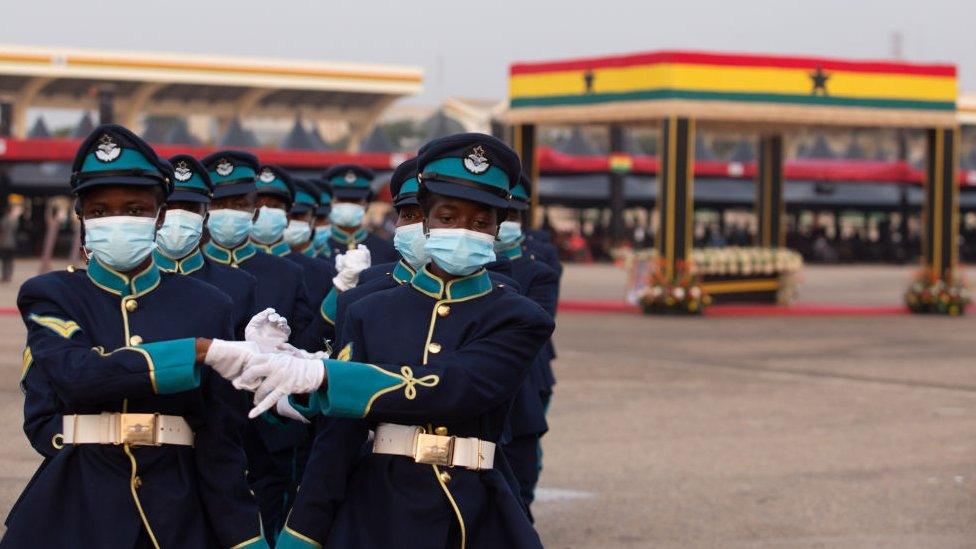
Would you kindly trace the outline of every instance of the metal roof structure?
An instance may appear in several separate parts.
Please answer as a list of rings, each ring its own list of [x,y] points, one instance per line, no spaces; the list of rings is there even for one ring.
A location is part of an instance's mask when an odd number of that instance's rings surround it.
[[[337,119],[348,121],[355,134],[366,135],[382,111],[397,98],[417,94],[422,90],[423,72],[419,67],[407,66],[194,55],[11,46],[0,46],[0,97],[13,104],[13,134],[22,139],[26,134],[26,108],[39,107],[91,109],[96,105],[98,92],[112,93],[118,122],[133,128],[141,115],[207,115],[226,120],[237,117],[293,118],[299,112],[306,120]]]

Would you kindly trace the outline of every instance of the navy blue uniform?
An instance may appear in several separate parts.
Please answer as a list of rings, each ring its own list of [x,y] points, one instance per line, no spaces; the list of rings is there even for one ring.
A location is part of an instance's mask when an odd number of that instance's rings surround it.
[[[247,241],[232,250],[220,246],[211,240],[203,246],[203,251],[207,258],[219,264],[241,269],[254,277],[257,281],[255,300],[255,309],[259,311],[271,307],[288,320],[294,334],[304,329],[310,320],[311,314],[307,293],[304,283],[304,274],[301,268],[290,261],[259,252],[252,243]]]
[[[357,287],[341,293],[336,292],[335,301],[324,306],[328,308],[334,303],[334,309],[326,310],[326,314],[335,319],[335,333],[341,333],[341,322],[349,305],[369,294],[398,286],[410,281],[415,274],[415,270],[402,259],[394,263],[375,265],[361,272]],[[489,275],[493,282],[503,287],[510,287],[515,293],[520,293],[520,287],[516,281],[505,274],[489,270]]]
[[[234,305],[233,322],[235,339],[243,341],[245,326],[258,311],[255,307],[257,281],[253,276],[242,270],[218,264],[206,259],[201,250],[197,249],[183,259],[175,261],[156,251],[154,257],[157,264],[162,271],[187,275],[212,285],[227,295]]]
[[[279,528],[291,503],[289,499],[295,488],[298,468],[301,461],[300,450],[307,443],[308,431],[306,425],[291,421],[274,423],[266,416],[249,421],[245,436],[245,447],[248,463],[247,475],[251,486],[258,498],[266,531],[273,535]],[[233,250],[228,250],[211,241],[203,247],[207,257],[217,262],[239,267],[257,278],[256,310],[272,307],[288,320],[292,329],[291,342],[297,343],[311,320],[304,282],[304,273],[299,266],[288,260],[258,251],[249,240]]]
[[[330,547],[456,547],[463,543],[467,548],[542,547],[518,500],[499,469],[477,471],[453,467],[448,481],[438,466],[421,464],[401,455],[361,454],[368,430],[378,422],[440,426],[452,435],[497,442],[503,432],[510,403],[528,374],[529,366],[554,328],[550,315],[529,300],[492,283],[485,269],[446,285],[423,269],[407,284],[371,294],[350,305],[342,327],[340,360],[326,360],[328,388],[313,395],[311,406],[336,419],[325,422],[316,438],[306,476],[321,476],[305,481],[279,543],[289,540],[289,547],[315,547],[317,542]]]
[[[561,276],[563,271],[563,267],[558,256],[558,251],[555,246],[551,243],[548,232],[541,230],[526,230],[524,235],[523,248],[528,253],[544,263],[555,271]]]
[[[548,428],[545,416],[545,402],[543,395],[551,391],[547,371],[551,372],[548,341],[538,355],[533,358],[530,375],[513,404],[509,426],[503,438],[503,449],[521,488],[521,497],[527,506],[531,504],[541,468],[539,441]],[[528,256],[523,255],[521,247],[517,246],[505,252],[498,252],[500,259],[490,266],[499,269],[508,268],[512,277],[521,285],[525,296],[535,302],[554,318],[558,291],[558,275],[550,268]]]
[[[398,261],[399,257],[392,243],[371,233],[366,228],[361,228],[355,233],[351,235],[333,226],[332,232],[327,245],[334,262],[334,257],[356,247],[360,244],[365,245],[370,251],[372,265],[376,265]]]
[[[258,250],[267,254],[285,259],[298,265],[302,270],[308,298],[308,303],[312,305],[321,303],[332,288],[332,280],[336,275],[335,268],[329,260],[317,258],[310,254],[314,252],[310,247],[304,252],[295,252],[283,241],[270,246],[265,246],[252,240],[252,244]],[[297,324],[292,324],[291,318],[286,316],[289,320],[289,324],[294,328]]]
[[[51,384],[58,414],[96,414],[107,412],[152,413],[184,417],[195,433],[194,445],[135,446],[104,444],[67,445],[50,456],[8,518],[8,529],[0,547],[54,547],[119,548],[143,546],[151,536],[161,547],[265,547],[257,519],[257,507],[246,486],[240,436],[245,398],[211,370],[195,364],[194,337],[232,338],[233,307],[228,297],[211,286],[188,277],[161,273],[155,264],[130,279],[93,261],[88,271],[56,272],[33,278],[22,286],[17,302],[28,331],[25,359],[28,379],[35,369]],[[43,527],[57,516],[58,528]]]

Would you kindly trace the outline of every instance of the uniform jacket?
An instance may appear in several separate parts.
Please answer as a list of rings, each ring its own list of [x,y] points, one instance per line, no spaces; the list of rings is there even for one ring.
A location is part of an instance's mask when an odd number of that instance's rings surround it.
[[[337,228],[333,227],[327,246],[330,251],[330,256],[333,262],[336,255],[344,253],[350,249],[356,248],[360,244],[364,244],[370,251],[372,264],[376,265],[386,263],[391,263],[400,259],[392,243],[373,234],[363,227],[351,235]]]
[[[233,308],[229,298],[209,285],[189,277],[160,272],[155,263],[131,279],[92,260],[89,269],[45,274],[25,282],[18,297],[18,306],[28,331],[25,359],[26,379],[36,370],[50,386],[49,398],[60,414],[97,414],[106,412],[154,413],[184,417],[195,433],[194,446],[66,445],[53,454],[32,480],[8,519],[8,529],[0,547],[63,547],[116,548],[133,547],[143,528],[163,547],[265,547],[257,519],[257,507],[245,481],[241,434],[246,397],[208,368],[195,364],[195,337],[232,338]]]
[[[325,360],[329,387],[314,394],[308,407],[334,419],[322,422],[308,470],[278,547],[366,547],[447,548],[541,547],[539,539],[502,472],[497,469],[481,471],[421,464],[408,457],[363,453],[367,431],[378,422],[445,428],[449,434],[497,442],[502,434],[511,402],[528,374],[529,366],[554,328],[551,317],[533,302],[492,282],[485,269],[445,285],[424,268],[405,284],[369,295],[349,305],[339,340],[342,349],[336,360]]]

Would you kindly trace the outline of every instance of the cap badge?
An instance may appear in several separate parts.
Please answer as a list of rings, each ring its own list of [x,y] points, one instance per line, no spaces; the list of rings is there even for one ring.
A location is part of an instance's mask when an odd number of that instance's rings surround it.
[[[351,170],[347,171],[344,177],[344,181],[349,184],[351,184],[355,183],[357,179],[357,175]]]
[[[180,160],[176,165],[174,169],[174,176],[176,180],[183,182],[187,181],[191,178],[193,174],[188,165],[186,161]]]
[[[463,163],[465,169],[474,174],[481,174],[488,170],[490,165],[483,146],[477,146],[464,158]]]
[[[98,160],[106,163],[115,161],[121,155],[121,149],[112,139],[108,134],[103,134],[95,151],[95,155]]]
[[[274,173],[270,169],[266,168],[261,171],[259,175],[259,180],[264,183],[270,183],[274,181],[276,177]]]
[[[216,168],[216,173],[221,176],[227,176],[231,174],[234,169],[234,165],[230,163],[227,159],[222,159],[217,162]]]

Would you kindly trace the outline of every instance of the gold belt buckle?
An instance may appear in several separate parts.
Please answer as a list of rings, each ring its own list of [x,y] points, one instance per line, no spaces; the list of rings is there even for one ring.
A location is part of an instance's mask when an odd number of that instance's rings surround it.
[[[453,458],[455,437],[421,433],[418,436],[415,454],[415,461],[419,463],[444,466],[451,466],[453,462]]]
[[[119,444],[160,446],[160,444],[157,439],[157,414],[120,413],[119,416]]]

